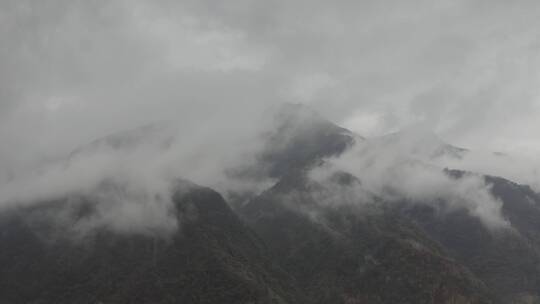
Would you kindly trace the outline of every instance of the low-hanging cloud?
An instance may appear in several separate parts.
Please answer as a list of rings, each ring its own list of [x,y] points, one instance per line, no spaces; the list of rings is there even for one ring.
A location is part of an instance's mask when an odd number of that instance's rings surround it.
[[[481,150],[471,150],[466,152],[459,158],[443,156],[432,160],[433,163],[445,167],[480,173],[493,176],[502,177],[520,184],[528,185],[536,191],[540,193],[540,160],[536,156],[525,153],[517,153],[507,154]]]
[[[435,166],[412,157],[410,153],[409,141],[402,143],[397,141],[390,145],[382,145],[377,141],[365,140],[339,157],[331,159],[325,166],[315,169],[310,173],[311,177],[326,184],[331,193],[334,187],[343,188],[343,186],[335,184],[335,180],[328,178],[337,172],[349,172],[359,179],[359,182],[351,184],[352,189],[346,191],[340,190],[339,195],[330,196],[330,200],[322,201],[329,205],[336,204],[368,204],[405,202],[409,204],[421,204],[433,207],[444,213],[462,209],[467,211],[470,215],[478,218],[489,228],[509,227],[509,223],[502,214],[502,202],[493,196],[490,191],[490,187],[481,175],[473,174],[465,174],[457,179],[440,167]],[[417,150],[430,151],[430,146],[415,146]],[[343,193],[354,193],[353,199],[344,199]]]
[[[200,137],[181,129],[182,125],[171,122],[164,122],[112,135],[83,146],[61,159],[30,170],[25,171],[0,184],[0,211],[16,207],[31,207],[53,201],[77,200],[79,198],[93,202],[92,214],[74,223],[72,229],[84,234],[97,228],[108,228],[118,232],[132,232],[153,233],[161,231],[174,231],[181,225],[178,221],[179,215],[175,209],[172,200],[173,194],[179,190],[178,178],[186,179],[201,185],[210,186],[224,193],[229,191],[240,192],[247,188],[253,191],[268,181],[263,179],[250,182],[235,179],[228,175],[226,169],[238,167],[242,164],[256,161],[255,157],[262,147],[259,130],[253,128],[245,132],[233,132],[225,127],[220,130],[201,130],[195,131]],[[56,218],[58,222],[69,222],[66,218]],[[262,128],[264,119],[258,119]]]

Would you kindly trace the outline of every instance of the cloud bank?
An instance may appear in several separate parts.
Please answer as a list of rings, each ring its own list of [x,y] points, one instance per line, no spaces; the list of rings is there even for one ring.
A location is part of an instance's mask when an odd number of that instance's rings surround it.
[[[397,141],[389,145],[381,145],[379,140],[368,140],[358,144],[353,148],[337,158],[331,158],[326,165],[315,169],[310,174],[311,178],[322,183],[330,194],[322,202],[328,206],[344,204],[361,206],[365,204],[395,204],[400,203],[425,205],[434,207],[438,212],[445,213],[461,210],[466,210],[471,216],[479,218],[485,226],[491,229],[506,228],[510,227],[510,223],[505,219],[502,213],[502,202],[492,195],[490,186],[481,175],[469,173],[457,178],[442,168],[412,157],[410,141],[401,142]],[[340,172],[348,172],[354,175],[360,181],[344,186],[331,177]],[[430,145],[419,145],[414,148],[423,151],[429,151]]]
[[[388,133],[420,121],[450,142],[475,150],[526,152],[537,165],[540,147],[533,131],[540,128],[540,41],[538,36],[540,5],[536,0],[501,1],[471,0],[355,1],[270,1],[236,0],[225,3],[203,0],[168,1],[118,0],[103,2],[76,0],[55,0],[44,2],[21,0],[0,2],[0,197],[4,202],[29,201],[38,196],[52,198],[79,191],[89,192],[106,179],[119,179],[131,185],[146,185],[149,193],[164,192],[167,186],[155,180],[167,181],[176,174],[219,188],[224,178],[218,173],[240,161],[261,143],[252,136],[265,128],[265,109],[290,101],[307,104],[333,121],[369,137]],[[144,144],[130,152],[117,152],[104,148],[92,154],[76,155],[66,164],[64,157],[87,143],[122,130],[132,129],[157,121],[173,122],[175,132],[174,139],[161,145]],[[399,179],[411,173],[408,167],[391,169],[364,164]],[[523,176],[522,170],[501,171],[529,183],[536,181],[536,170]],[[427,182],[434,181],[463,192],[468,191],[466,186],[451,185],[434,177],[422,177]],[[467,168],[489,167],[471,156]],[[478,213],[494,213],[479,206]],[[382,162],[396,163],[392,158]]]

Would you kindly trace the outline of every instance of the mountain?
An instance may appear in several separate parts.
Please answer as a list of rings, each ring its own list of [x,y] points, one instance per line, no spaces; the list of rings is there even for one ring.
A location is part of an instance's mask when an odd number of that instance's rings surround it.
[[[146,235],[118,233],[105,229],[99,229],[81,239],[71,237],[66,233],[58,233],[54,226],[58,224],[54,217],[46,216],[61,213],[69,202],[65,200],[28,208],[21,208],[3,213],[0,222],[0,242],[3,248],[0,252],[0,303],[302,303],[302,299],[288,275],[274,265],[257,236],[239,220],[219,194],[212,190],[194,185],[188,185],[189,190],[174,192],[175,216],[181,218],[182,224],[180,229],[165,237]],[[72,208],[73,221],[81,221],[91,213],[83,202]]]
[[[294,276],[313,303],[491,303],[487,288],[466,268],[447,256],[440,247],[414,225],[382,206],[372,205],[361,208],[346,204],[339,206],[321,206],[317,200],[320,193],[327,191],[322,185],[307,181],[302,177],[295,177],[293,181],[286,179],[250,202],[243,210],[244,216],[266,243],[284,269]]]
[[[294,133],[293,140],[286,141],[287,145],[276,145],[285,148],[271,150],[276,167],[282,166],[288,169],[272,176],[279,178],[277,183],[242,207],[239,212],[267,244],[271,253],[275,256],[282,268],[287,270],[298,282],[312,303],[431,303],[491,303],[491,296],[486,286],[465,267],[445,255],[444,251],[412,222],[400,217],[382,205],[357,208],[353,205],[344,204],[336,208],[320,204],[326,193],[330,197],[335,189],[325,189],[324,185],[310,180],[307,173],[314,166],[321,165],[326,158],[340,155],[353,144],[366,145],[370,143],[369,139],[356,140],[353,133],[309,113],[302,113],[303,118],[308,117],[307,131]],[[330,178],[345,186],[337,192],[345,192],[348,183],[361,183],[357,178],[343,171]],[[303,108],[295,107],[292,115],[286,116],[284,128],[303,119],[296,119]],[[278,136],[291,132],[276,131],[271,143],[285,141]],[[291,155],[302,161],[289,162]],[[335,146],[329,143],[340,142]]]
[[[325,189],[329,184],[318,184],[309,177],[309,166],[303,170],[290,170],[271,188],[251,200],[239,212],[268,245],[283,267],[292,274],[315,303],[431,303],[436,296],[437,303],[532,303],[540,299],[538,281],[540,277],[538,241],[540,196],[529,187],[516,184],[506,179],[480,175],[494,197],[502,202],[502,215],[511,224],[511,229],[492,230],[463,208],[441,213],[435,206],[441,202],[426,203],[406,202],[391,204],[375,197],[376,205],[362,202],[369,193],[355,193],[351,204],[348,182],[361,184],[362,180],[346,172],[341,172],[331,178],[339,185],[338,189]],[[440,157],[461,158],[469,151],[447,144],[434,134],[413,128],[378,138],[357,141],[361,153],[376,155],[390,151],[401,156],[401,160],[412,159],[416,162],[426,162]],[[311,159],[315,154],[316,163],[329,157],[341,154],[343,149],[328,150],[331,146],[319,145],[319,152],[296,150],[300,159]],[[439,170],[456,179],[464,178],[465,172],[443,170]],[[331,126],[325,133],[339,138],[345,133]],[[376,281],[376,271],[382,268],[387,276],[384,281]],[[404,261],[408,268],[400,270],[401,264],[392,264],[396,259]],[[406,278],[408,286],[404,289],[402,280],[391,280],[395,277]],[[364,272],[376,261],[373,272]],[[392,244],[392,250],[385,247],[388,243]]]
[[[517,184],[502,178],[496,177],[484,176],[486,183],[490,185],[492,193],[503,203],[502,210],[504,217],[511,224],[511,229],[505,229],[498,231],[491,231],[481,224],[479,220],[460,210],[444,215],[437,215],[433,208],[425,207],[407,207],[400,211],[402,216],[410,218],[421,227],[423,231],[445,248],[447,253],[467,267],[488,285],[493,292],[506,303],[536,303],[540,301],[540,245],[539,241],[540,223],[540,196],[527,186]],[[459,171],[448,172],[457,178],[467,173]]]
[[[499,177],[441,167],[436,160],[442,158],[462,159],[471,152],[446,143],[432,133],[416,127],[378,138],[364,138],[325,119],[305,106],[289,104],[275,112],[273,127],[262,134],[263,146],[242,163],[224,167],[227,178],[236,182],[271,181],[263,190],[253,189],[247,194],[225,189],[222,195],[210,188],[194,184],[184,179],[175,179],[165,193],[160,182],[149,179],[126,180],[108,178],[77,191],[65,191],[59,196],[5,205],[0,211],[0,303],[254,303],[361,304],[412,303],[473,304],[540,303],[540,195],[530,187]],[[144,144],[145,152],[128,164],[143,167],[146,152],[166,150],[175,132],[165,125],[157,124],[109,136],[77,149],[69,158],[73,162],[91,160],[80,155],[115,151],[115,158]],[[489,226],[483,219],[489,215],[505,225]],[[160,190],[155,192],[138,189],[144,185],[141,180]],[[144,170],[123,171],[144,175]],[[364,163],[355,161],[354,157],[366,158]],[[483,200],[489,200],[488,210]]]
[[[229,170],[231,176],[237,178],[246,178],[250,179],[271,178],[278,179],[292,171],[304,170],[320,165],[324,158],[337,156],[359,141],[364,139],[344,128],[338,126],[328,121],[311,109],[301,104],[285,104],[273,114],[274,128],[266,131],[261,135],[264,143],[262,149],[257,152],[254,163],[248,163],[243,166]]]

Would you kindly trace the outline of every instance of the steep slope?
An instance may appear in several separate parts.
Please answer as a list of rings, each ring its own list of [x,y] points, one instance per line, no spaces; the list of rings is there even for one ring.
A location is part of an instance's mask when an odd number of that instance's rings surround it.
[[[383,205],[359,205],[322,206],[318,200],[325,191],[324,186],[308,180],[303,176],[288,176],[271,189],[251,201],[243,210],[244,215],[270,248],[284,269],[296,278],[313,303],[492,303],[484,284],[464,267],[446,255],[444,251],[424,233],[411,223]]]
[[[236,217],[219,194],[209,189],[191,185],[188,192],[177,192],[174,197],[175,211],[182,224],[180,230],[166,236],[158,235],[121,234],[103,229],[87,234],[81,239],[73,239],[68,233],[60,235],[56,229],[43,229],[56,226],[55,222],[43,221],[44,214],[60,212],[66,206],[64,201],[2,213],[0,224],[0,270],[0,302],[5,303],[298,303],[302,302],[289,277],[271,262],[258,238]],[[71,216],[83,218],[87,212],[82,205]],[[57,231],[53,235],[47,231]]]
[[[479,220],[462,211],[441,214],[428,206],[417,206],[407,205],[401,211],[404,216],[409,217],[422,227],[424,231],[443,246],[449,254],[468,267],[480,278],[500,297],[507,303],[521,303],[520,299],[540,301],[540,245],[539,241],[540,223],[540,196],[527,186],[519,185],[501,178],[491,177],[485,177],[486,182],[492,186],[491,193],[503,202],[502,212],[511,225],[511,229],[491,230],[482,225]],[[454,177],[459,178],[466,173],[458,171],[449,171]]]
[[[336,202],[345,197],[331,197],[332,205],[328,205],[321,189],[306,177],[313,165],[296,164],[295,170],[288,170],[274,187],[252,200],[241,210],[244,216],[261,236],[279,259],[282,267],[291,273],[312,298],[324,303],[333,303],[337,301],[367,301],[371,303],[390,303],[408,301],[412,303],[452,303],[457,298],[470,302],[498,299],[505,303],[538,300],[539,252],[537,244],[539,224],[537,195],[529,188],[501,179],[485,177],[487,184],[493,184],[491,193],[503,202],[503,214],[514,229],[493,231],[463,209],[441,214],[435,206],[444,202],[423,203],[407,202],[392,204],[382,201],[377,205],[367,205],[362,202],[363,194],[353,193],[353,202]],[[432,133],[415,130],[406,131],[360,142],[361,149],[384,153],[390,151],[418,161],[429,160],[440,157],[461,158],[469,151],[445,143]],[[322,164],[325,156],[335,156],[345,151],[328,145],[313,145],[310,152],[294,146],[289,147],[299,159],[312,159],[311,164]],[[433,298],[439,289],[429,284],[434,282],[452,285],[434,302]],[[315,132],[311,142],[324,142],[321,138],[348,133]],[[391,279],[399,276],[411,282],[406,288]],[[358,257],[368,257],[378,262],[369,269],[369,264]],[[377,281],[377,271],[386,274],[385,280]],[[369,275],[362,276],[361,270],[372,269]],[[347,189],[331,189],[340,193]],[[356,178],[346,174],[348,181]],[[405,263],[391,263],[397,259]],[[381,286],[392,292],[383,292]],[[424,292],[432,297],[423,298]],[[292,142],[303,142],[297,138]]]

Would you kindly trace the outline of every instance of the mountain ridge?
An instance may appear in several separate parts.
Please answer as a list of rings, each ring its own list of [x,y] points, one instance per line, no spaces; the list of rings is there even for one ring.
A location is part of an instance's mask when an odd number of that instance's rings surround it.
[[[500,205],[503,219],[509,222],[510,227],[493,229],[485,225],[461,196],[451,198],[426,196],[421,203],[413,196],[390,200],[384,195],[364,187],[374,171],[354,171],[351,164],[332,171],[333,162],[352,150],[372,142],[326,120],[302,106],[290,105],[277,114],[276,128],[264,134],[265,144],[255,157],[227,174],[229,178],[241,180],[272,179],[273,183],[263,190],[242,196],[246,203],[239,204],[225,198],[215,190],[176,177],[169,192],[137,192],[121,184],[108,187],[108,195],[70,194],[66,197],[1,209],[0,214],[0,246],[7,249],[0,252],[0,301],[7,303],[220,303],[344,303],[433,303],[464,304],[533,303],[540,300],[540,219],[540,196],[529,187],[511,182],[503,178],[465,172],[423,163],[421,158],[405,165],[437,173],[436,178],[459,182],[473,174],[480,184]],[[162,208],[164,219],[175,219],[169,230],[116,230],[110,224],[93,226],[84,234],[70,233],[78,224],[110,210],[98,207],[118,204],[117,198],[128,198],[143,195],[133,202],[120,201],[124,213],[131,204]],[[399,134],[374,140],[383,145],[372,150],[373,161],[384,161],[378,151],[407,155],[415,150],[400,149]],[[108,138],[119,138],[108,149],[130,149],[140,140],[136,130],[124,142],[121,132]],[[467,152],[436,139],[434,145],[428,145],[423,156],[436,157],[439,147],[453,147],[449,151]],[[456,198],[464,200],[451,209],[438,208]],[[405,137],[406,144],[423,145]],[[109,145],[110,140],[98,141],[97,146]],[[141,225],[134,216],[132,223]],[[401,161],[408,157],[391,159]],[[150,128],[150,136],[156,129]]]

